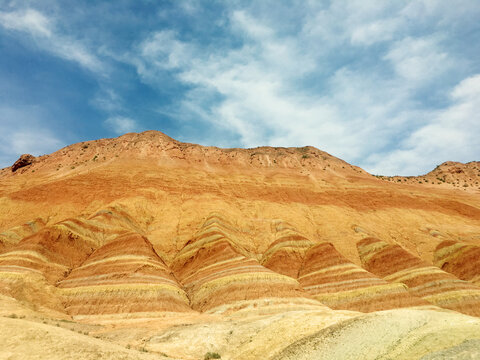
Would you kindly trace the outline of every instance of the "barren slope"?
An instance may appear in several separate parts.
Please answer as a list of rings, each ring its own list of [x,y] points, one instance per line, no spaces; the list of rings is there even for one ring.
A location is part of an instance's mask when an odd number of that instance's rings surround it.
[[[184,359],[202,359],[207,352],[219,352],[223,358],[244,359],[300,357],[316,358],[321,354],[356,354],[357,347],[377,345],[374,355],[387,358],[403,352],[413,358],[453,352],[476,356],[472,348],[479,342],[478,319],[461,314],[479,315],[478,250],[480,243],[480,193],[473,180],[479,163],[460,164],[444,163],[426,178],[446,176],[441,185],[409,180],[385,181],[313,147],[291,148],[222,149],[178,142],[161,133],[152,131],[76,144],[39,158],[13,172],[9,167],[0,171],[0,315],[13,317],[2,320],[14,337],[0,355],[21,357],[29,347],[16,343],[35,331],[42,335],[32,340],[32,347],[43,339],[52,345],[52,357],[69,357],[71,349],[51,340],[49,326],[62,319],[83,333],[72,345],[91,344],[89,336],[108,343],[113,352],[101,356],[142,357],[140,353],[127,351],[126,346]],[[454,188],[448,173],[460,181],[472,178],[469,187]],[[357,336],[364,340],[342,350],[337,345]],[[378,344],[376,332],[385,331],[385,338]],[[393,323],[402,318],[402,331],[397,331]],[[328,336],[339,333],[338,344]],[[448,341],[447,333],[458,334]],[[87,352],[83,358],[94,356]]]

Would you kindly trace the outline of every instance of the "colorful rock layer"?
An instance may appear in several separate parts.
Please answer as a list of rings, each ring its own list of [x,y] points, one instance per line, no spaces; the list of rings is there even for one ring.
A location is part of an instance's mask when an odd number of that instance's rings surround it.
[[[414,295],[422,298],[435,305],[464,313],[469,315],[480,316],[480,288],[468,282],[459,279],[435,266],[431,265],[397,245],[392,245],[375,238],[366,238],[359,242],[357,246],[362,263],[366,269],[390,282],[402,283],[408,286],[409,291]]]
[[[72,268],[79,266],[98,245],[98,241],[90,236],[87,220],[75,219],[70,219],[60,223],[45,227],[36,233],[21,240],[15,247],[0,255],[0,293],[28,303],[35,304],[39,303],[43,306],[58,311],[64,311],[61,300],[55,287],[56,282],[64,278]]]
[[[437,247],[434,254],[434,264],[445,271],[453,274],[462,280],[466,280],[480,286],[480,246],[471,245],[453,241],[447,240],[440,243]]]
[[[60,223],[46,227],[34,234],[21,240],[17,246],[12,250],[0,255],[0,271],[6,271],[15,273],[32,272],[41,274],[52,284],[61,279],[74,267],[80,265],[93,251],[98,245],[97,240],[89,236],[90,230],[87,223],[77,219],[70,219]]]
[[[191,311],[188,305],[188,298],[168,268],[155,252],[150,242],[139,234],[130,233],[119,237],[96,250],[80,267],[73,269],[66,279],[60,282],[58,286],[61,290],[67,312],[72,315],[113,314],[123,313],[156,312],[172,311],[176,312]]]
[[[40,218],[28,222],[20,226],[17,226],[0,233],[0,251],[5,250],[15,245],[19,242],[24,238],[33,234],[37,232],[46,225],[44,220]]]
[[[306,252],[314,243],[302,235],[292,226],[282,221],[277,221],[271,225],[276,234],[276,239],[269,247],[264,254],[261,261],[262,265],[278,273],[292,277],[297,278],[299,274],[300,267],[302,266]]]
[[[223,219],[216,216],[210,216],[206,221],[199,233],[177,254],[172,267],[176,275],[184,286],[191,300],[191,305],[194,310],[204,311],[227,305],[233,307],[238,306],[238,302],[266,298],[304,298],[306,294],[300,288],[298,282],[294,279],[274,272],[260,265],[257,260],[250,258],[245,250],[237,244],[232,226]],[[305,299],[320,306],[315,300]]]
[[[397,308],[429,305],[425,301],[409,294],[404,285],[388,283],[349,261],[338,252],[331,243],[324,242],[311,247],[307,252],[298,279],[303,288],[324,304],[334,309],[346,309],[367,312]]]
[[[80,218],[73,218],[62,221],[56,224],[43,227],[31,235],[25,237],[17,244],[0,255],[0,294],[10,296],[19,300],[36,303],[35,295],[45,300],[41,303],[53,307],[57,310],[64,310],[60,303],[60,299],[54,286],[68,275],[71,270],[81,265],[95,250],[114,237],[132,230],[129,221],[120,210],[112,208],[95,214],[90,219]],[[42,226],[43,222],[37,221],[35,225],[27,227],[33,231]],[[18,229],[15,233],[20,233]]]

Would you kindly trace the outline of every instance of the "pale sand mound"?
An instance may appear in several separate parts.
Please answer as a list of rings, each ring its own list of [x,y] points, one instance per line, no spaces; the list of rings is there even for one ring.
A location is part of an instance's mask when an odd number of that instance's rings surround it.
[[[319,360],[324,359],[361,359],[365,360],[374,359],[409,359],[480,359],[480,319],[454,313],[425,310],[404,310],[384,311],[365,315],[344,321],[322,330],[313,335],[304,338],[288,346],[273,359]]]
[[[153,328],[151,332],[143,335],[145,348],[151,352],[156,352],[191,360],[203,359],[204,354],[210,352],[219,354],[221,359],[246,360],[269,359],[289,344],[310,335],[339,322],[359,315],[361,313],[348,311],[333,311],[327,308],[306,310],[299,306],[297,310],[292,310],[292,305],[281,299],[246,300],[243,304],[245,308],[235,312],[229,316],[205,318],[202,322],[172,326],[167,329],[157,329]]]
[[[159,354],[154,355],[127,349],[121,346],[70,331],[61,328],[20,319],[0,318],[0,359],[4,360],[53,359],[112,359],[116,360],[123,359],[127,360],[132,359],[159,359]],[[166,356],[161,359],[168,359]]]

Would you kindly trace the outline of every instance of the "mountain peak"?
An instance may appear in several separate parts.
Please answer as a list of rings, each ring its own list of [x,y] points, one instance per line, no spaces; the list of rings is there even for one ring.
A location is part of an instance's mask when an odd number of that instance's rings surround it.
[[[221,148],[181,142],[174,139],[159,131],[152,130],[139,133],[128,133],[115,138],[108,138],[77,143],[65,147],[51,154],[38,157],[34,166],[29,167],[28,171],[59,174],[76,173],[80,171],[87,171],[93,167],[111,165],[115,163],[135,160],[140,161],[150,161],[154,163],[166,163],[197,167],[213,166],[226,169],[231,168],[245,168],[294,169],[305,172],[312,171],[323,171],[325,176],[351,176],[368,175],[365,171],[314,147],[310,146],[298,147],[276,147],[264,146],[253,148]],[[20,174],[25,173],[25,168]]]

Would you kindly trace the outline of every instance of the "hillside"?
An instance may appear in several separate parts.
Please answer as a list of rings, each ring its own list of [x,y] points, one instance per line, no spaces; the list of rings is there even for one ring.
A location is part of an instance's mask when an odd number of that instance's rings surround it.
[[[401,176],[385,177],[387,176],[377,176],[377,178],[388,181],[407,184],[423,184],[427,186],[447,188],[458,188],[465,191],[469,190],[478,191],[480,188],[480,161],[475,161],[469,162],[465,164],[458,162],[448,161],[439,165],[433,170],[425,175],[405,177]]]
[[[0,351],[0,355],[27,359],[28,345],[41,347],[42,338],[53,348],[42,358],[65,358],[78,347],[92,346],[78,358],[149,358],[151,354],[180,359],[203,359],[208,352],[221,354],[222,359],[294,358],[357,359],[358,349],[371,346],[372,352],[359,358],[441,358],[450,354],[464,354],[476,358],[480,341],[480,270],[477,259],[480,246],[480,163],[444,163],[431,172],[420,177],[378,177],[314,147],[288,148],[223,149],[179,142],[159,132],[149,131],[75,144],[37,158],[24,157],[14,168],[0,169],[0,313],[3,324],[15,337]],[[32,340],[32,332],[43,334]],[[386,335],[378,342],[378,333]]]

